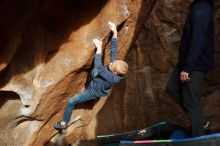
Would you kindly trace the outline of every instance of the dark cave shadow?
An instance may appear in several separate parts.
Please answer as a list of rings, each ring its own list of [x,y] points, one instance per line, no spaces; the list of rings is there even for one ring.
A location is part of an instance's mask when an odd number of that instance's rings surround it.
[[[20,96],[16,93],[12,91],[0,91],[0,108],[9,100],[20,100]]]
[[[4,3],[6,0],[0,0],[0,5]]]
[[[59,51],[60,46],[67,41],[71,33],[75,31],[81,27],[87,24],[95,18],[99,13],[104,6],[108,1],[106,0],[98,0],[94,1],[82,0],[59,0],[55,1],[49,0],[47,1],[38,1],[39,9],[35,13],[28,21],[25,28],[24,33],[22,37],[24,41],[20,44],[17,50],[13,56],[10,62],[4,70],[0,72],[0,87],[1,87],[8,83],[13,76],[20,74],[24,74],[32,69],[39,64],[49,62]],[[37,60],[38,54],[45,56],[45,60],[43,60],[36,62],[35,57]],[[36,40],[41,38],[43,40]],[[1,28],[1,22],[0,24],[0,30]],[[9,40],[5,41],[8,42]]]

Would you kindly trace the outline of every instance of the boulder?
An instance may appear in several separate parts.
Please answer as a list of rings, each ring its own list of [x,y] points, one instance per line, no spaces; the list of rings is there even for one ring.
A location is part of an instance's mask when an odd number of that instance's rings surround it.
[[[164,91],[167,80],[177,60],[178,49],[187,11],[191,0],[184,1],[180,0],[98,0],[94,1],[84,0],[46,0],[25,1],[13,0],[1,0],[0,5],[0,52],[0,124],[0,145],[29,146],[54,146],[64,146],[69,144],[87,146],[96,145],[94,138],[98,135],[117,133],[144,128],[163,120],[173,122],[188,128],[189,124],[187,116]],[[124,80],[113,87],[109,96],[77,105],[67,130],[59,133],[53,127],[54,123],[61,119],[67,102],[70,97],[79,92],[86,86],[93,64],[95,49],[92,43],[93,38],[103,39],[104,52],[103,59],[105,64],[109,64],[110,43],[112,35],[107,25],[107,21],[114,21],[118,27],[119,34],[119,59],[123,59],[129,63],[129,71]],[[219,24],[220,2],[215,0],[215,50],[216,62],[215,69],[208,74],[203,94],[204,112],[206,117],[211,123],[211,129],[216,132],[220,128],[219,103],[220,80],[219,76],[220,70],[220,29]],[[80,120],[74,121],[77,116],[81,116]]]

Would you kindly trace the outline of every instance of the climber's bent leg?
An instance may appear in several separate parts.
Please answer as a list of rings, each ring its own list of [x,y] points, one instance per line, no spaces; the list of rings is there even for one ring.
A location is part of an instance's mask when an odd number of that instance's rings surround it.
[[[85,89],[84,91],[74,96],[69,99],[64,113],[63,120],[66,123],[68,123],[70,120],[72,113],[73,110],[75,105],[79,103],[80,103],[90,100],[97,98],[92,94],[90,89]]]
[[[67,124],[70,120],[72,113],[73,110],[75,105],[79,103],[81,103],[89,100],[96,99],[96,96],[92,94],[90,89],[85,89],[84,91],[80,93],[75,95],[69,99],[67,105],[65,109],[64,115],[62,120],[58,122],[54,125],[54,128],[58,130],[62,129],[66,129],[67,125]]]

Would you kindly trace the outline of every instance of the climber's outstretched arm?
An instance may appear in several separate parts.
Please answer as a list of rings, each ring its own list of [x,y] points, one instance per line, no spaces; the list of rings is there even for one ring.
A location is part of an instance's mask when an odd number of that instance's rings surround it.
[[[94,39],[93,42],[96,48],[97,48],[94,62],[94,67],[96,68],[102,66],[103,66],[102,63],[101,57],[102,51],[102,41],[98,40],[99,39]]]
[[[108,22],[109,27],[110,29],[113,33],[113,35],[111,43],[110,60],[111,63],[115,60],[117,59],[117,52],[118,46],[117,33],[117,29],[116,25],[112,22]]]

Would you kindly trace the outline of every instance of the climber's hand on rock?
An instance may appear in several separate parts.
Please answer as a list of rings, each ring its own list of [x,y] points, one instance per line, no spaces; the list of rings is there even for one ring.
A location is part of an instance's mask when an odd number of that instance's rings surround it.
[[[108,24],[111,31],[116,32],[117,32],[117,29],[115,23],[114,23],[110,21],[109,20]]]
[[[93,43],[97,49],[101,49],[102,47],[102,41],[101,41],[98,39],[93,39]]]
[[[97,39],[93,39],[93,43],[97,49],[96,52],[96,54],[101,54],[102,52],[102,41],[101,41]]]
[[[109,21],[108,24],[110,29],[113,33],[113,37],[116,38],[117,38],[117,28],[115,24],[115,23]]]

